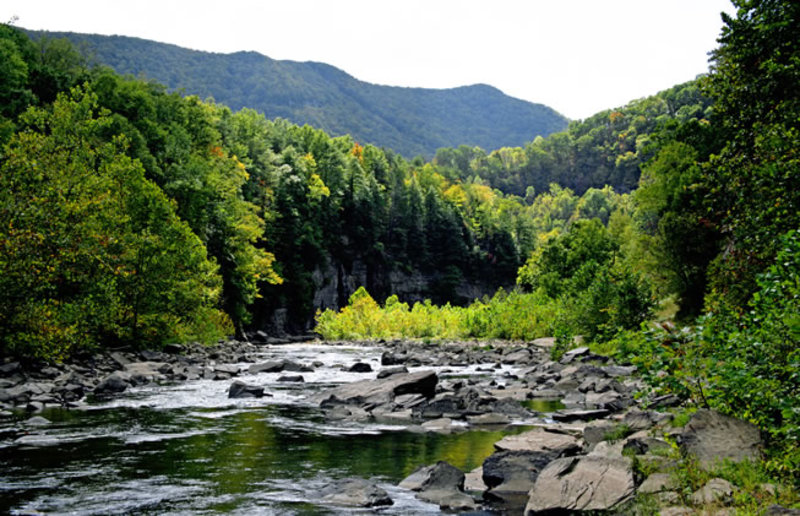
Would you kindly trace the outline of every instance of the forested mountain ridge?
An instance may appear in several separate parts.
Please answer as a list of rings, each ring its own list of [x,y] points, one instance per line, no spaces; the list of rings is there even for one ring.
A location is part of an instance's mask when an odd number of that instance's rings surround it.
[[[430,158],[438,148],[463,144],[490,149],[522,145],[539,135],[544,136],[567,128],[567,119],[549,107],[513,98],[488,85],[476,85],[447,89],[432,89],[383,86],[363,82],[332,66],[323,63],[274,60],[255,52],[224,54],[195,51],[168,44],[130,37],[29,31],[32,37],[66,38],[92,55],[100,63],[110,66],[119,73],[146,77],[164,84],[171,89],[180,89],[203,98],[211,97],[235,110],[248,107],[263,113],[270,119],[281,117],[299,125],[308,124],[335,136],[348,134],[358,141],[392,149],[409,158],[419,154]]]

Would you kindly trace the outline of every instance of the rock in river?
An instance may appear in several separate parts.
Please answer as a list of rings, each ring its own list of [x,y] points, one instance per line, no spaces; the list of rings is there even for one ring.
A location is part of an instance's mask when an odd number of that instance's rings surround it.
[[[322,501],[330,504],[351,507],[372,507],[392,505],[394,503],[385,490],[372,483],[360,478],[350,478],[339,480],[321,490]]]
[[[321,403],[340,403],[360,405],[380,404],[390,402],[397,396],[405,394],[420,394],[427,397],[431,397],[435,394],[435,390],[438,378],[434,371],[421,371],[407,374],[396,374],[382,379],[372,380],[365,380],[342,385],[319,395],[313,399]]]
[[[232,383],[229,389],[228,398],[260,398],[264,396],[264,387],[247,384],[238,380]]]
[[[474,510],[477,506],[472,497],[464,492],[465,474],[457,468],[444,461],[440,461],[434,465],[421,467],[400,483],[399,487],[418,492],[417,497],[422,500],[437,504],[443,509],[454,510]]]

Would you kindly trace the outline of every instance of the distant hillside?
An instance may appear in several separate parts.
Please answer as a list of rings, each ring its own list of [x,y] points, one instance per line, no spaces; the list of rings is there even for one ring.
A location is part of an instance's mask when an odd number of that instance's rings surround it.
[[[540,135],[563,131],[569,121],[551,108],[510,97],[489,85],[475,85],[443,90],[381,86],[360,81],[333,66],[312,62],[278,61],[254,52],[223,54],[195,51],[168,44],[128,37],[28,31],[31,36],[65,37],[92,53],[98,62],[111,66],[119,73],[141,75],[157,80],[172,89],[183,89],[202,98],[211,97],[235,110],[249,106],[271,118],[281,117],[299,124],[309,124],[333,135],[351,134],[357,141],[390,148],[407,157],[418,155],[432,157],[438,148],[466,145],[492,150],[507,146],[520,146]]]

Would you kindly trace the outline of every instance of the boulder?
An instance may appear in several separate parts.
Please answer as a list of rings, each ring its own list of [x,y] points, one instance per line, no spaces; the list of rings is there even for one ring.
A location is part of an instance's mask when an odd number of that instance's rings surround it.
[[[129,375],[130,383],[137,385],[146,384],[151,382],[165,380],[164,376],[160,371],[169,365],[164,362],[158,362],[147,361],[143,362],[134,362],[126,364],[122,370]]]
[[[704,468],[709,468],[724,460],[739,462],[746,460],[758,460],[761,455],[762,440],[759,429],[753,424],[727,416],[711,410],[701,409],[694,413],[678,439],[679,445],[684,452],[695,456]]]
[[[728,502],[732,496],[734,491],[733,485],[726,480],[719,478],[712,478],[699,490],[692,494],[691,499],[692,503],[696,505],[710,504],[722,502],[723,503]]]
[[[577,511],[610,510],[629,500],[633,496],[635,486],[631,460],[623,457],[613,458],[598,456],[584,456],[558,459],[550,463],[540,472],[530,493],[528,502],[524,514],[532,515],[540,511]]]
[[[674,490],[677,487],[670,474],[666,473],[653,473],[641,484],[637,490],[637,492],[645,494],[652,494]]]
[[[464,488],[467,491],[471,491],[482,492],[488,489],[486,485],[483,480],[483,472],[482,467],[479,466],[465,475],[465,479]]]
[[[590,446],[606,440],[609,435],[614,433],[619,427],[620,423],[619,423],[605,419],[599,419],[588,423],[584,428],[583,433],[584,440]]]
[[[464,493],[465,474],[457,468],[444,461],[440,461],[434,465],[421,467],[400,483],[399,487],[418,492],[417,497],[428,502],[438,504],[442,509],[453,510],[474,510],[476,505],[472,497]]]
[[[104,378],[94,389],[95,394],[103,395],[124,392],[130,385],[130,375],[124,372],[116,371]]]
[[[377,405],[391,401],[397,396],[405,394],[420,394],[426,397],[433,397],[438,379],[436,373],[432,371],[422,371],[413,373],[392,375],[386,378],[373,380],[366,380],[345,384],[325,392],[312,398],[322,404],[339,403],[362,405],[372,404]]]
[[[276,380],[279,382],[300,383],[306,382],[303,376],[301,375],[285,375],[280,377]]]
[[[495,449],[499,451],[525,451],[543,453],[549,454],[553,459],[576,454],[582,449],[577,440],[574,436],[561,433],[549,432],[542,429],[535,429],[520,434],[507,436],[495,443]]]
[[[359,478],[349,478],[336,481],[330,485],[323,488],[320,493],[322,502],[334,505],[350,507],[375,507],[392,505],[394,503],[385,490],[366,480]]]
[[[444,461],[440,461],[433,465],[420,467],[402,481],[400,482],[399,487],[417,492],[434,489],[455,490],[463,490],[465,476],[463,472],[448,463]]]
[[[348,370],[348,372],[359,373],[367,373],[372,372],[372,368],[369,363],[359,362],[355,362]]]
[[[265,387],[247,384],[241,381],[237,380],[230,385],[228,393],[228,398],[234,398],[238,399],[243,398],[260,398],[264,396],[264,388]]]
[[[496,452],[486,459],[483,464],[483,480],[492,492],[511,493],[524,493],[529,491],[533,486],[538,475],[555,457],[554,453],[514,450]]]

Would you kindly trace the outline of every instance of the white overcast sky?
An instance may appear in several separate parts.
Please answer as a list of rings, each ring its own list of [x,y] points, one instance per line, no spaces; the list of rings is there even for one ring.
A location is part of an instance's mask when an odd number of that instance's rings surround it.
[[[1,0],[0,21],[6,22],[17,15],[16,26],[32,29],[126,35],[166,42],[199,50],[225,53],[251,49],[276,59],[326,62],[364,81],[386,85],[443,88],[479,83],[491,84],[509,95],[550,106],[571,119],[582,119],[604,109],[620,106],[690,79],[708,70],[708,52],[714,49],[722,24],[719,12],[736,12],[729,0],[245,0],[209,1],[201,0]]]

